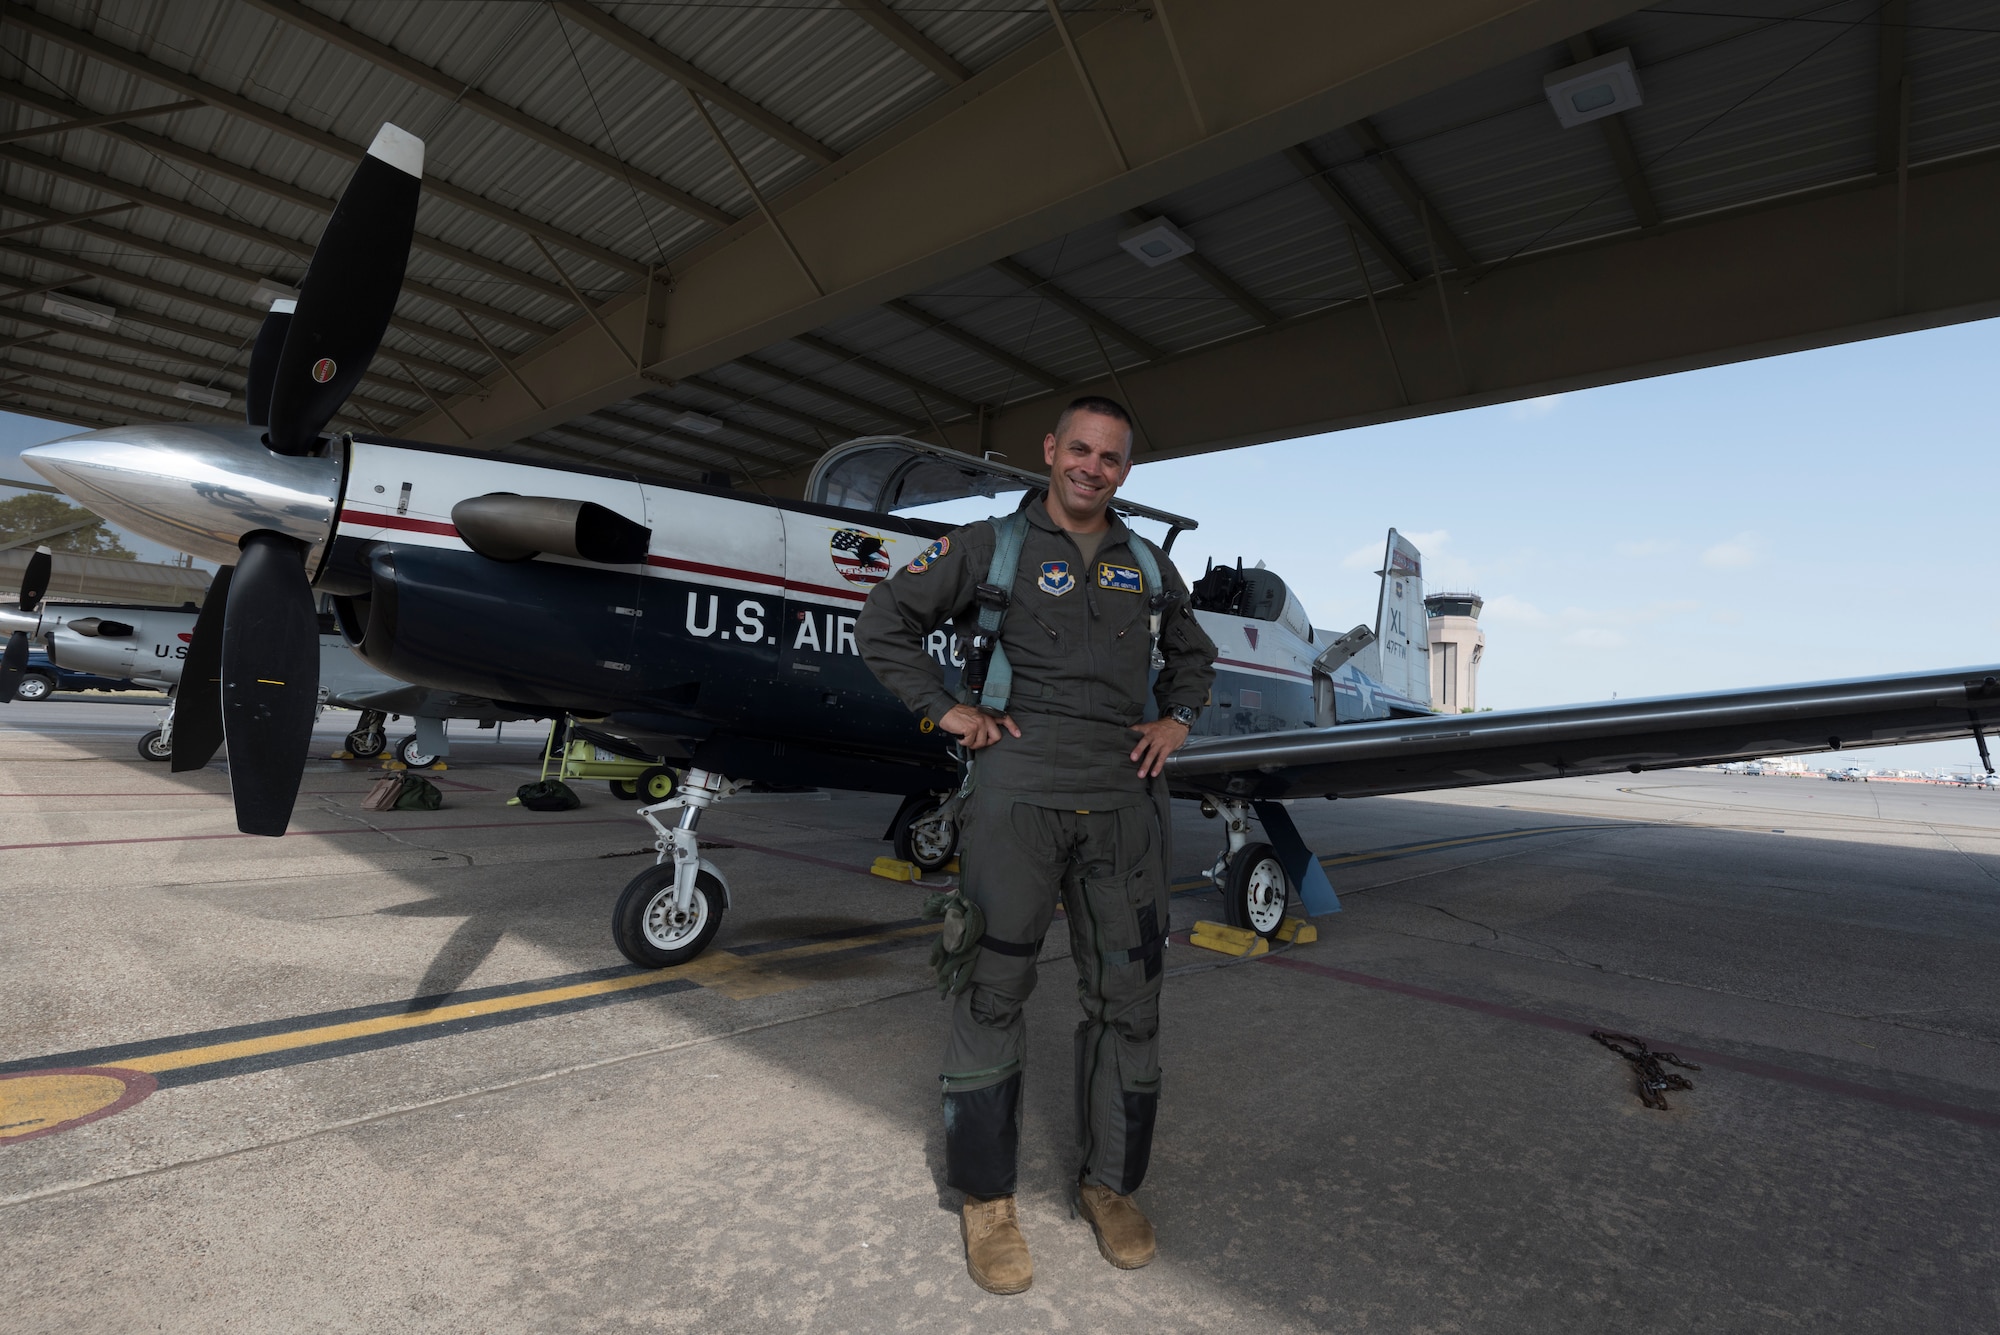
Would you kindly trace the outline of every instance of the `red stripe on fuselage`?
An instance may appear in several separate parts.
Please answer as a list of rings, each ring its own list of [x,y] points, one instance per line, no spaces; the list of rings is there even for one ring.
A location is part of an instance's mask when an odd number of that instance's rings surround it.
[[[1301,680],[1311,681],[1311,674],[1279,667],[1218,657],[1214,662],[1219,666],[1233,667],[1286,676]]]
[[[340,523],[377,528],[399,529],[453,537],[459,536],[453,524],[414,518],[405,515],[367,512],[347,509],[342,509],[340,516]]]

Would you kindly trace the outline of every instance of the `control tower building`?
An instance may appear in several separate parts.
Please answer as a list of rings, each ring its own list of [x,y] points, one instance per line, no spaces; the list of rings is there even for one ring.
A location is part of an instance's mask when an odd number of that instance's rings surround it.
[[[1486,641],[1477,621],[1484,604],[1479,594],[1442,592],[1425,597],[1430,648],[1432,708],[1442,713],[1474,712],[1478,709],[1476,685],[1478,668]]]

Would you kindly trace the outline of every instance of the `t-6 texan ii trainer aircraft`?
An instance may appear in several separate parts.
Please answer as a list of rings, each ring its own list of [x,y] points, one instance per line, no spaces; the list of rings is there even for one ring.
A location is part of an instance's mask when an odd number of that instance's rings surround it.
[[[252,351],[247,427],[143,426],[94,432],[26,451],[26,462],[85,507],[171,546],[230,564],[194,633],[173,745],[176,769],[204,766],[226,737],[238,827],[265,836],[284,833],[302,773],[316,694],[315,588],[330,595],[345,636],[368,662],[415,685],[484,697],[525,713],[575,713],[647,741],[689,767],[679,793],[640,812],[657,830],[660,859],[624,891],[613,932],[629,959],[656,967],[690,960],[711,941],[729,901],[723,874],[699,854],[699,813],[749,779],[903,794],[898,849],[933,868],[950,858],[964,782],[944,736],[910,715],[865,669],[852,634],[867,589],[917,559],[945,528],[897,512],[952,497],[1034,491],[1036,475],[902,438],[864,438],[828,452],[796,502],[589,470],[539,467],[405,441],[322,433],[375,354],[399,293],[418,197],[423,144],[385,125],[329,221],[295,303],[276,303]],[[1973,735],[2000,717],[2000,665],[1885,678],[1470,716],[1430,714],[1419,553],[1391,531],[1377,627],[1336,636],[1314,629],[1280,578],[1265,569],[1213,568],[1193,585],[1193,609],[1222,651],[1212,704],[1167,772],[1174,792],[1223,817],[1228,843],[1213,872],[1238,923],[1273,932],[1293,891],[1314,914],[1339,905],[1279,799],[1384,794]],[[1165,545],[1194,522],[1120,501],[1120,514],[1167,525]],[[941,630],[928,646],[949,679],[961,664],[955,637]],[[1165,595],[1137,587],[1125,613],[1142,628]],[[1031,597],[1036,572],[1026,571],[1014,596]],[[1252,841],[1253,812],[1270,843]]]

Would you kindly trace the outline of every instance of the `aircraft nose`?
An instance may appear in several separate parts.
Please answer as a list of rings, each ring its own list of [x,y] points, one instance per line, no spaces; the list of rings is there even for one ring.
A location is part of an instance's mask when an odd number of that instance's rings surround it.
[[[243,536],[267,529],[299,540],[310,546],[306,568],[313,569],[331,532],[339,496],[340,464],[337,458],[282,456],[262,446],[259,429],[247,427],[198,427],[174,424],[107,429],[25,449],[22,460],[78,503],[106,519],[176,549],[223,563],[235,563]]]

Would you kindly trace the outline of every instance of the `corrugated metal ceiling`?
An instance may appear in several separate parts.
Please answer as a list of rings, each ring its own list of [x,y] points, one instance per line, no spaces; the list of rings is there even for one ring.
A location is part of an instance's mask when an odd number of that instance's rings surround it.
[[[723,87],[706,104],[760,189],[777,192],[820,169],[813,142],[838,155],[863,145],[946,89],[947,81],[837,0],[646,3],[369,3],[364,0],[36,0],[8,6],[0,33],[0,94],[9,128],[200,98],[203,105],[126,123],[0,144],[4,228],[137,200],[127,212],[0,237],[0,344],[0,402],[81,422],[236,415],[173,397],[182,379],[239,392],[260,279],[294,283],[361,146],[389,119],[427,138],[429,179],[398,323],[349,411],[350,425],[386,431],[498,373],[491,351],[517,355],[580,314],[533,237],[591,299],[616,294],[755,204],[691,105],[688,90],[629,45],[649,43]],[[787,473],[843,435],[967,421],[992,408],[1217,342],[1363,296],[1357,249],[1378,291],[1451,263],[1456,246],[1475,267],[1637,227],[1636,203],[1595,127],[1562,130],[1541,93],[1541,76],[1576,59],[1568,47],[1549,47],[1300,146],[1375,233],[1352,238],[1321,190],[1286,156],[1249,163],[1149,206],[1190,233],[1202,262],[1142,267],[1115,244],[1129,218],[1107,218],[1013,257],[507,447],[520,456],[602,460],[676,476]],[[1632,48],[1646,101],[1621,119],[1642,164],[1642,189],[1667,221],[1869,174],[1877,165],[1880,4],[1859,0],[1803,6],[1734,0],[1725,13],[1640,10],[1591,34],[1598,49]],[[2000,144],[2000,20],[1979,0],[1912,0],[1907,34],[1913,164]],[[894,6],[905,22],[969,70],[985,69],[1049,27],[1040,5],[930,0]],[[110,330],[49,317],[31,290],[46,287],[117,308]],[[691,410],[723,424],[709,433],[675,424]]]

